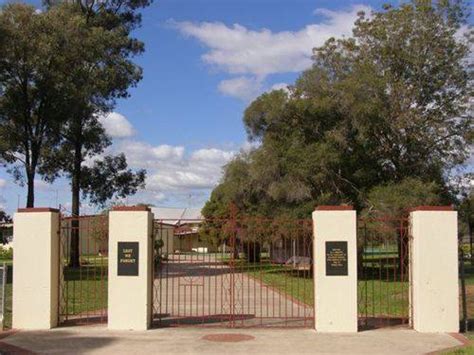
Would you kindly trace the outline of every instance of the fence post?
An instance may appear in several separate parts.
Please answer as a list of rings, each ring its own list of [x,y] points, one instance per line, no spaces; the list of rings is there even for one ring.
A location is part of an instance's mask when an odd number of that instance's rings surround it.
[[[13,299],[12,303],[13,319],[13,328],[22,329],[49,329],[57,326],[59,301],[59,211],[51,208],[24,208],[18,210],[14,217],[14,256],[13,279]]]
[[[357,302],[357,251],[356,228],[356,211],[350,206],[320,206],[313,212],[314,236],[314,261],[315,329],[320,332],[357,332],[358,325]]]
[[[433,206],[422,206],[414,209],[410,214],[410,223],[412,239],[410,248],[411,260],[411,293],[413,324],[414,329],[420,332],[459,332],[459,296],[458,263],[457,214],[451,207]]]
[[[145,330],[150,327],[152,312],[152,289],[153,277],[152,273],[153,245],[153,215],[147,206],[122,206],[113,208],[109,215],[109,266],[108,289],[108,328],[118,330]]]

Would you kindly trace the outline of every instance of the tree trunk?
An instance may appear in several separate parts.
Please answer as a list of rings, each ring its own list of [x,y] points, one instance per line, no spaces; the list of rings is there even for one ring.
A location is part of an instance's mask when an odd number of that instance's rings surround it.
[[[260,243],[256,242],[247,242],[245,245],[244,243],[245,247],[244,252],[246,252],[247,261],[250,263],[259,263],[261,259],[261,252]]]
[[[72,227],[71,234],[70,262],[69,263],[71,267],[80,267],[80,225],[79,221],[80,211],[80,188],[81,174],[82,152],[82,144],[76,144],[74,155],[74,161],[73,165],[71,190],[72,194],[72,205],[71,209],[73,220],[72,218],[71,227]]]
[[[27,171],[27,198],[26,207],[29,208],[33,208],[34,206],[34,198],[35,200],[34,191],[34,181],[35,173],[31,172],[31,168],[30,171]]]

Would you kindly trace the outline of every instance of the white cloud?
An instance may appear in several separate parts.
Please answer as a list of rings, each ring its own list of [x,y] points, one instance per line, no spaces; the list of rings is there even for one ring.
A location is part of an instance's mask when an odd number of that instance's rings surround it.
[[[197,204],[201,205],[207,198],[210,191],[218,182],[222,174],[222,167],[235,156],[236,152],[231,150],[225,150],[213,147],[194,150],[187,152],[183,146],[161,145],[156,146],[143,142],[125,139],[115,143],[110,149],[112,153],[125,152],[130,166],[136,169],[143,168],[147,169],[146,190],[131,198],[139,202],[160,203],[187,203],[191,197],[199,197]]]
[[[252,77],[241,76],[235,78],[221,81],[218,86],[218,90],[225,95],[235,97],[240,99],[244,101],[248,101],[256,97],[261,91],[262,84],[260,80]]]
[[[132,166],[136,166],[153,169],[157,168],[164,163],[172,163],[181,161],[184,155],[184,147],[180,146],[161,145],[155,146],[144,142],[126,140],[115,145],[114,149],[122,151],[126,153],[127,159]]]
[[[148,160],[147,165],[150,171],[147,183],[147,187],[154,191],[166,191],[180,189],[190,190],[191,189],[209,189],[216,185],[221,176],[223,166],[235,156],[235,151],[227,151],[215,148],[200,149],[193,152],[188,155],[181,155],[180,158],[175,160],[158,158],[153,161]]]
[[[217,163],[219,164],[223,162],[227,162],[235,156],[235,152],[231,151],[226,151],[215,148],[211,148],[207,149],[201,149],[196,151],[192,153],[191,157],[191,161],[198,162]]]
[[[286,83],[277,83],[273,85],[272,85],[269,91],[278,90],[283,90],[287,92],[289,92],[288,88],[288,84]]]
[[[6,186],[7,185],[7,181],[4,179],[0,179],[0,188],[2,188]]]
[[[239,24],[227,25],[221,22],[181,22],[171,21],[172,26],[184,35],[198,40],[207,47],[207,51],[201,56],[204,62],[227,73],[239,76],[220,83],[219,90],[224,94],[246,99],[248,95],[244,94],[245,88],[253,87],[252,82],[260,83],[269,75],[279,73],[299,72],[308,68],[311,64],[312,48],[323,45],[329,37],[337,37],[346,36],[352,33],[353,24],[359,11],[370,12],[371,8],[363,5],[355,5],[348,9],[339,11],[333,11],[325,9],[317,9],[314,13],[324,18],[322,22],[310,24],[297,31],[286,31],[274,32],[268,29],[253,30]]]
[[[135,131],[131,123],[127,119],[126,117],[121,114],[117,112],[111,112],[104,116],[99,117],[99,120],[104,127],[107,133],[113,138],[126,138],[131,137],[135,135]]]

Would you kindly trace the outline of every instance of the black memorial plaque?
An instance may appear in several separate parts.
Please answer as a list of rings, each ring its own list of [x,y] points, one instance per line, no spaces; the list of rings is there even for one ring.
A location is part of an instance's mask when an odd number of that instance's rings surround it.
[[[347,245],[347,241],[326,241],[326,276],[348,276],[348,264]]]
[[[118,276],[138,276],[139,272],[138,271],[139,262],[138,264],[139,252],[139,242],[118,242]]]

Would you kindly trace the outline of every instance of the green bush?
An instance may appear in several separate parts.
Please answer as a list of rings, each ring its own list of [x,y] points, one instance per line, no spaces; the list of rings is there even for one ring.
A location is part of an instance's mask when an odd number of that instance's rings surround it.
[[[13,249],[11,248],[7,248],[3,246],[0,246],[0,259],[12,259],[13,257]]]

